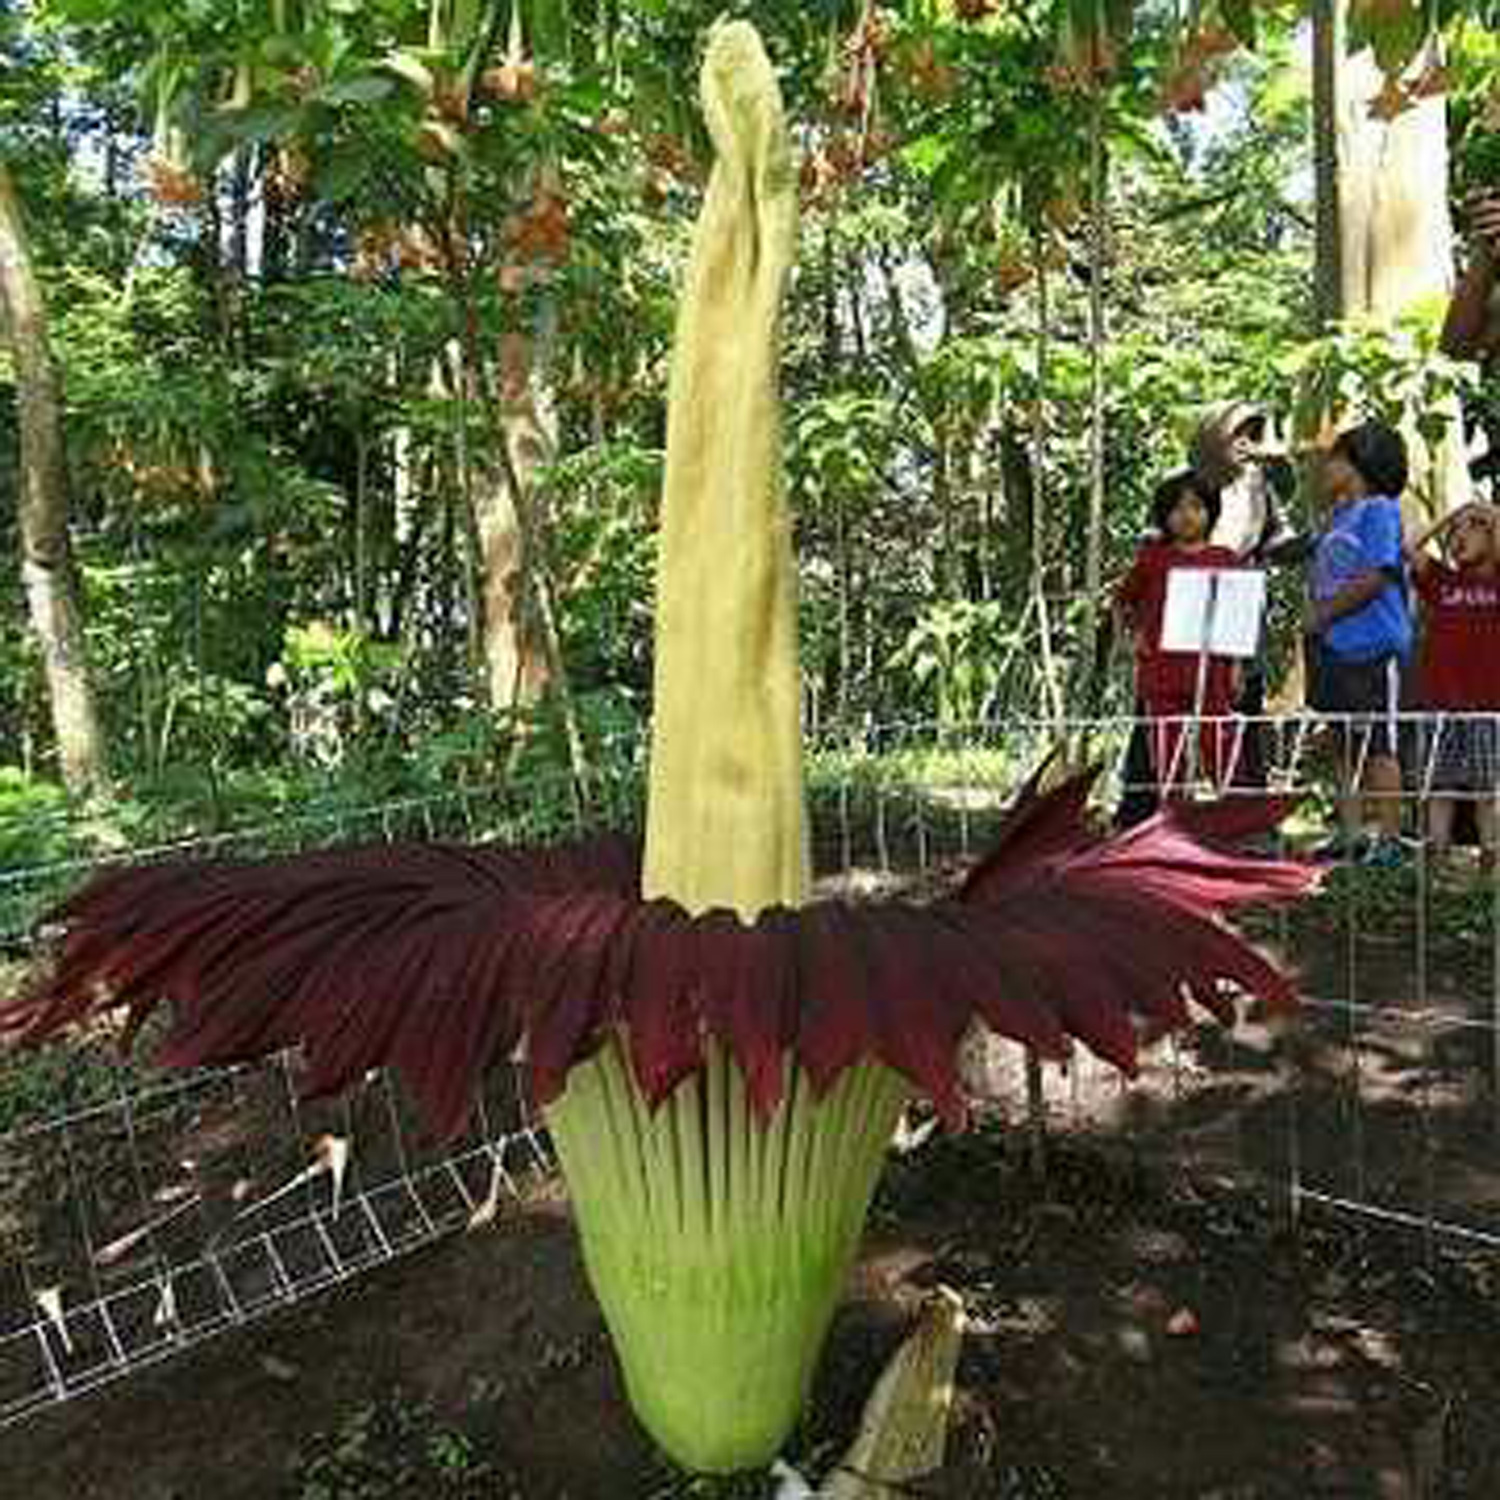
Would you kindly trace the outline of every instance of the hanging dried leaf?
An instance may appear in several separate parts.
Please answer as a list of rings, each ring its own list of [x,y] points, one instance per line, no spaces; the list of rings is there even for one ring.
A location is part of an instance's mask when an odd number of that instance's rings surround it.
[[[1368,103],[1367,112],[1370,118],[1386,122],[1392,121],[1416,106],[1417,101],[1412,92],[1395,77],[1387,75],[1380,90]]]
[[[505,103],[530,104],[538,98],[540,91],[540,79],[534,62],[526,57],[512,61],[508,60],[486,69],[479,76],[480,89],[487,96]]]
[[[163,206],[185,208],[194,207],[202,201],[204,194],[202,185],[189,170],[173,162],[153,155],[147,162],[148,191],[155,200]]]

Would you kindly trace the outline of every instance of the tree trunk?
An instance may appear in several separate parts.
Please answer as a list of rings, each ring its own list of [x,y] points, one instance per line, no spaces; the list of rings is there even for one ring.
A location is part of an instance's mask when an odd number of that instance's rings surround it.
[[[107,780],[104,745],[85,656],[81,611],[67,525],[68,501],[59,394],[48,343],[43,302],[33,271],[19,205],[6,165],[0,160],[0,307],[15,363],[21,450],[21,487],[18,508],[22,575],[32,625],[39,640],[63,778],[70,791],[83,793],[103,789]]]
[[[1344,0],[1319,0],[1315,10],[1314,117],[1318,197],[1317,278],[1319,316],[1326,321],[1365,318],[1387,325],[1425,302],[1444,303],[1452,285],[1452,229],[1448,201],[1446,101],[1441,94],[1430,96],[1389,120],[1372,117],[1370,107],[1384,81],[1369,49],[1351,56],[1343,51]],[[1471,498],[1457,409],[1453,410],[1449,438],[1432,454],[1412,430],[1412,498],[1435,511],[1452,509]]]
[[[500,484],[487,489],[488,509],[475,512],[483,564],[484,647],[494,705],[499,708],[550,701],[567,744],[576,812],[580,812],[592,774],[563,657],[553,568],[548,553],[549,524],[540,483],[541,469],[558,454],[558,421],[548,374],[555,333],[555,309],[548,309],[536,339],[513,333],[502,337],[499,361],[498,415],[501,446]]]
[[[252,204],[253,171],[250,147],[242,146],[233,155],[230,170],[230,220],[227,250],[227,268],[237,288],[242,287],[249,273],[250,263],[250,223]]]
[[[1098,670],[1103,588],[1104,521],[1106,478],[1105,356],[1107,333],[1105,319],[1105,272],[1108,206],[1104,141],[1104,96],[1102,87],[1096,86],[1091,97],[1088,231],[1090,273],[1088,323],[1090,381],[1088,526],[1085,559],[1085,647],[1090,665],[1085,680],[1085,712],[1096,713],[1103,687]]]
[[[1381,89],[1382,77],[1369,50],[1344,59],[1337,73],[1334,104],[1338,135],[1338,172],[1339,297],[1343,316],[1366,313],[1390,320],[1427,298],[1445,297],[1451,288],[1452,234],[1447,195],[1446,107],[1443,95],[1430,96],[1389,122],[1370,117],[1369,106]]]
[[[481,604],[483,653],[492,707],[501,712],[536,702],[549,682],[549,666],[544,633],[533,606],[528,512],[535,495],[538,472],[555,451],[555,437],[547,410],[533,386],[529,341],[514,333],[503,338],[499,364],[499,429],[506,452],[502,464],[485,464],[474,475],[473,507],[482,573]]]
[[[287,216],[286,207],[279,192],[272,189],[271,185],[275,172],[275,151],[263,143],[258,153],[258,177],[262,208],[260,219],[260,249],[257,270],[264,287],[286,280],[289,253]]]
[[[1312,104],[1316,207],[1315,230],[1315,307],[1318,331],[1326,331],[1343,316],[1342,269],[1339,197],[1339,136],[1337,103],[1340,62],[1344,47],[1344,16],[1340,0],[1313,0],[1313,85]]]

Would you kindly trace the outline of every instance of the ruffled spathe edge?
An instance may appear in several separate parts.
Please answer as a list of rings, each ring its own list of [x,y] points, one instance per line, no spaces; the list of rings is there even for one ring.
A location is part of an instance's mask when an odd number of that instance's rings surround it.
[[[1221,920],[1234,906],[1303,895],[1319,878],[1307,865],[1237,853],[1227,843],[1273,827],[1286,808],[1267,798],[1170,810],[1122,835],[1102,837],[1088,821],[1086,775],[1043,794],[1032,779],[1005,820],[995,846],[953,896],[926,904],[821,901],[800,909],[769,908],[750,924],[720,909],[693,916],[669,900],[641,901],[638,853],[625,839],[607,838],[537,850],[416,844],[333,851],[251,863],[177,862],[101,873],[57,911],[61,940],[52,972],[0,1012],[0,1030],[35,1042],[102,1010],[125,1007],[127,1043],[163,999],[173,1012],[157,1060],[169,1066],[239,1063],[300,1046],[309,1095],[334,1093],[387,1065],[403,1079],[430,1130],[446,1138],[464,1128],[485,1071],[518,1053],[527,1061],[536,1103],[545,1107],[565,1090],[569,1071],[618,1030],[643,1096],[656,1106],[702,1064],[709,1038],[723,1044],[741,1069],[755,1115],[764,1122],[780,1103],[790,1054],[820,1093],[855,1062],[874,1058],[902,1075],[956,1125],[965,1115],[956,1059],[962,1037],[977,1022],[1050,1058],[1065,1059],[1075,1041],[1130,1073],[1142,1039],[1190,1022],[1189,998],[1227,1021],[1235,1010],[1225,984],[1283,1009],[1296,1003],[1291,981]]]

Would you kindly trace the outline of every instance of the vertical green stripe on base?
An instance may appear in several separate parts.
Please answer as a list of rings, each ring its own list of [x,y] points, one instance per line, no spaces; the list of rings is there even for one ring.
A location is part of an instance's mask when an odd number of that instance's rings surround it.
[[[788,1081],[787,1099],[763,1130],[753,1119],[739,1068],[714,1044],[703,1067],[652,1115],[641,1101],[619,1042],[610,1042],[595,1059],[574,1069],[565,1094],[546,1114],[569,1182],[587,1267],[620,1357],[632,1406],[660,1446],[683,1466],[710,1473],[762,1466],[776,1455],[798,1419],[824,1336],[856,1253],[868,1203],[908,1087],[899,1077],[875,1062],[849,1069],[817,1103],[804,1074]],[[619,1115],[622,1089],[630,1092],[645,1159],[652,1163],[650,1195],[635,1192],[599,1140]]]

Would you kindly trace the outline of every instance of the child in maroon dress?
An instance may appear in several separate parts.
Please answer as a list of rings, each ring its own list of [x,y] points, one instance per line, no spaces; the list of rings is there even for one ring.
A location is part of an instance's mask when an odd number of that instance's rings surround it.
[[[1474,799],[1484,867],[1494,869],[1496,845],[1496,799],[1500,792],[1500,733],[1495,715],[1500,713],[1500,512],[1489,506],[1475,504],[1445,516],[1411,542],[1408,552],[1422,609],[1423,636],[1418,673],[1420,702],[1433,716],[1434,734],[1428,804],[1428,835],[1432,854],[1441,860],[1449,851],[1458,800]],[[1445,538],[1449,561],[1438,560],[1423,549],[1439,535]]]
[[[1209,543],[1219,510],[1218,493],[1190,469],[1166,477],[1153,496],[1152,517],[1160,537],[1145,542],[1115,594],[1115,611],[1135,640],[1136,690],[1147,717],[1154,775],[1161,795],[1183,795],[1189,780],[1184,729],[1195,715],[1199,716],[1199,768],[1216,787],[1222,786],[1231,767],[1229,722],[1239,669],[1229,657],[1208,656],[1200,690],[1200,656],[1196,653],[1163,650],[1161,644],[1168,580],[1174,569],[1236,568],[1241,562],[1233,549]]]

